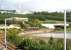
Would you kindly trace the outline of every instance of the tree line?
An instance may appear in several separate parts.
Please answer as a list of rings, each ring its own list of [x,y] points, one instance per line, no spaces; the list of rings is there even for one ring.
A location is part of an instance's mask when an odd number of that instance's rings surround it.
[[[6,18],[15,17],[26,17],[30,19],[28,20],[36,19],[40,19],[38,20],[44,21],[49,19],[50,20],[54,20],[63,21],[64,19],[64,13],[62,12],[49,12],[44,11],[40,12],[34,12],[31,14],[17,14],[5,13],[1,14],[3,13],[0,13],[0,23],[4,23],[4,19]],[[67,12],[67,21],[69,21],[70,23],[71,19],[71,12]]]

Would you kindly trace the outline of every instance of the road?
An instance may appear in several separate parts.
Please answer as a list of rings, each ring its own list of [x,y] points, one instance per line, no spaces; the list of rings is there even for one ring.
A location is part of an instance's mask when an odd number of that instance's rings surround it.
[[[41,33],[37,34],[32,34],[32,36],[43,37],[48,37],[59,38],[64,38],[64,33]],[[67,39],[71,39],[71,33],[67,33],[66,35]]]
[[[30,34],[30,35],[38,37],[48,37],[59,38],[64,38],[64,33],[34,33]],[[67,33],[66,35],[67,39],[71,39],[71,33]],[[24,33],[27,35],[29,34]],[[22,35],[24,35],[23,32]]]

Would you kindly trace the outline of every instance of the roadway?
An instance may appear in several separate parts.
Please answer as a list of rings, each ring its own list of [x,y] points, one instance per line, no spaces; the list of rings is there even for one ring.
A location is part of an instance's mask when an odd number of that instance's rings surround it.
[[[32,36],[43,37],[48,37],[59,38],[64,38],[64,33],[42,33],[38,34],[32,34]],[[67,39],[71,39],[71,33],[67,33],[66,36]]]
[[[28,34],[24,33],[26,34],[23,33],[19,34],[23,36],[24,35],[30,35],[38,37],[44,37],[49,38],[47,37],[59,38],[64,38],[64,33],[50,33],[44,32],[46,33],[33,33],[29,34],[31,33]],[[66,35],[67,39],[71,39],[71,33],[67,33]]]

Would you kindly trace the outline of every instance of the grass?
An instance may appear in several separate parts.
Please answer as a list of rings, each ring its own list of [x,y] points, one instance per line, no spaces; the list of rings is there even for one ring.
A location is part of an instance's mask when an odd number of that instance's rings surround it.
[[[49,20],[49,19],[45,21],[40,21],[43,23],[49,23],[53,24],[58,23],[63,23],[63,21],[53,20]]]

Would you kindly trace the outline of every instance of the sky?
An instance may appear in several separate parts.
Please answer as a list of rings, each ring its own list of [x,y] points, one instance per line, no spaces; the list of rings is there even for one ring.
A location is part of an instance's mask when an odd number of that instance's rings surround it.
[[[22,10],[35,11],[51,11],[49,12],[56,11],[62,11],[67,9],[71,9],[71,0],[0,0],[0,9],[7,9],[12,10],[10,9],[15,10],[13,9],[18,10],[24,11]]]

